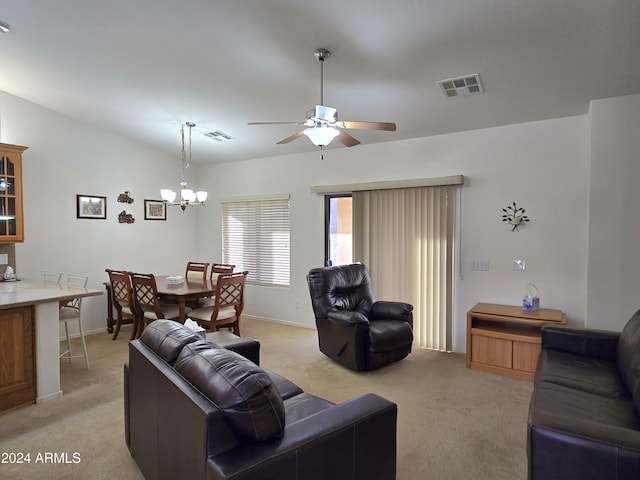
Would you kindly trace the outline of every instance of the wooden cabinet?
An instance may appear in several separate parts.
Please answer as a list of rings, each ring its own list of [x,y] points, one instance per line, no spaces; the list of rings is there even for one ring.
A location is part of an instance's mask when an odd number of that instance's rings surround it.
[[[534,312],[523,311],[521,307],[483,303],[479,303],[467,312],[467,342],[466,367],[512,377],[533,380],[541,345],[541,326],[546,323],[566,324],[566,316],[561,310],[543,309]]]
[[[26,404],[34,403],[36,398],[34,342],[34,318],[31,306],[4,309],[0,309],[0,367],[0,412]]]
[[[24,241],[22,194],[22,152],[29,147],[0,143],[0,243],[15,243]]]

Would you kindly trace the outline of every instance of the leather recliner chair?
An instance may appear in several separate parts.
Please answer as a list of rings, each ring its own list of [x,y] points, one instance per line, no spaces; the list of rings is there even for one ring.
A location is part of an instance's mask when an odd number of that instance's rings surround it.
[[[413,306],[407,303],[384,301],[376,301],[367,267],[360,263],[311,269],[307,278],[318,334],[320,351],[339,364],[356,371],[373,370],[404,358],[411,352],[413,337]]]

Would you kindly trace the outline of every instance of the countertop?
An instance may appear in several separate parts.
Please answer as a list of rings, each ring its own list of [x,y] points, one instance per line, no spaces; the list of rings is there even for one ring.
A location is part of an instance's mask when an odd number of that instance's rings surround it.
[[[48,282],[40,280],[25,280],[6,282],[0,282],[0,309],[5,309],[51,302],[69,300],[73,298],[103,295],[103,291],[89,288],[83,288]]]

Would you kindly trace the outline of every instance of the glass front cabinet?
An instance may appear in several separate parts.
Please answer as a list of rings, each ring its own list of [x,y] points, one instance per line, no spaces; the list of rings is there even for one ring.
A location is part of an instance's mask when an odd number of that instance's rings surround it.
[[[22,196],[22,153],[29,147],[0,143],[0,243],[15,243],[24,241]]]

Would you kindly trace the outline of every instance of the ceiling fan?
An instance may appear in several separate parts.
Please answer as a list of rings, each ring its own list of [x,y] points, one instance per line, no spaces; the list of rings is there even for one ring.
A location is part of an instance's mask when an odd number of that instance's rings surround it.
[[[302,122],[249,122],[248,125],[300,125],[308,127],[276,143],[279,144],[287,144],[300,137],[306,135],[316,146],[325,147],[335,138],[347,147],[351,147],[360,144],[358,140],[346,133],[344,129],[380,130],[387,131],[396,131],[396,124],[387,122],[350,121],[338,119],[337,109],[323,105],[323,64],[325,59],[329,58],[331,52],[322,48],[314,50],[314,55],[320,63],[321,69],[320,98],[320,103],[306,113],[306,119]]]

